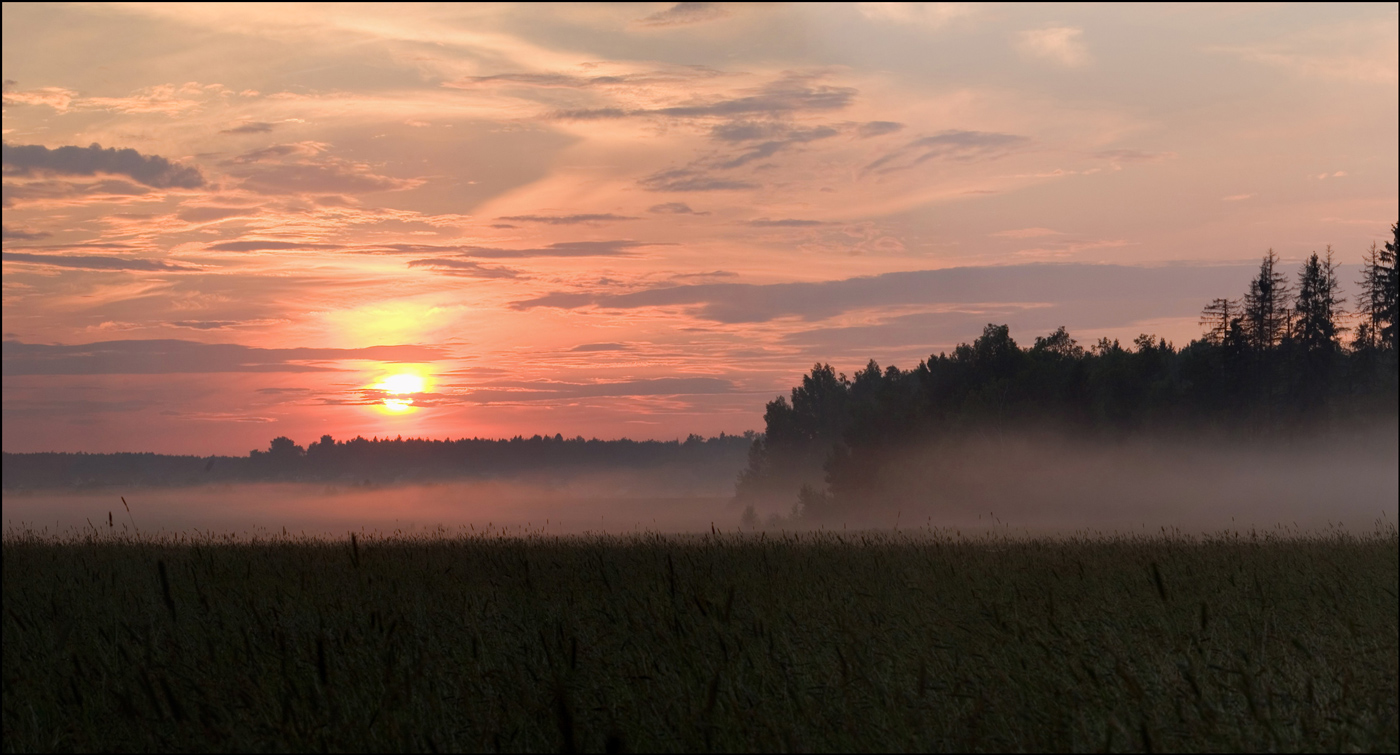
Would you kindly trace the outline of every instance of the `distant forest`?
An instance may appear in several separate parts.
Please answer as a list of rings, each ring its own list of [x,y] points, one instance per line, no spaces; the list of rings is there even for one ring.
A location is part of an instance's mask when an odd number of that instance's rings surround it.
[[[1128,347],[1105,338],[1085,349],[1062,327],[1021,349],[1004,325],[989,324],[974,342],[931,357],[908,371],[871,362],[851,379],[819,362],[790,394],[766,404],[765,433],[754,441],[736,489],[740,501],[775,497],[798,500],[797,514],[846,509],[879,488],[882,466],[902,452],[965,435],[987,436],[1014,432],[1043,431],[1113,438],[1136,432],[1274,434],[1397,416],[1397,226],[1382,249],[1373,244],[1363,260],[1358,300],[1346,310],[1331,249],[1309,256],[1291,282],[1271,249],[1263,259],[1257,276],[1239,299],[1217,298],[1201,311],[1202,337],[1179,349],[1154,335],[1142,334]]]
[[[164,455],[149,453],[47,453],[3,454],[3,488],[8,491],[54,488],[104,488],[114,486],[179,486],[218,483],[284,481],[371,485],[462,478],[481,478],[532,475],[544,476],[625,470],[672,469],[729,475],[740,466],[757,436],[750,433],[705,438],[692,434],[684,441],[587,440],[580,436],[568,440],[561,435],[486,439],[432,440],[411,438],[334,440],[329,434],[303,448],[287,437],[273,438],[267,451],[253,450],[247,457],[207,457]]]

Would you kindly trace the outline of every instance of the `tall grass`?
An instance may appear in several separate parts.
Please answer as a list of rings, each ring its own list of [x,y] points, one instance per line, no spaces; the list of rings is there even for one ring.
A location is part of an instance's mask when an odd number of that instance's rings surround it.
[[[342,542],[276,537],[247,541],[215,536],[133,537],[96,527],[88,534],[59,538],[9,531],[3,547],[3,721],[5,750],[1397,750],[1397,535],[1394,527],[1365,536],[1108,537],[1047,541],[856,533],[745,536],[544,538],[482,535],[403,538],[364,536]]]

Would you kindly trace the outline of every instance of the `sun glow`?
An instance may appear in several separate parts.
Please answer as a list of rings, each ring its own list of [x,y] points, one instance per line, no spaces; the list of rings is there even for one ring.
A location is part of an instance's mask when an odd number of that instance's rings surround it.
[[[423,376],[414,372],[400,372],[385,377],[370,387],[376,391],[383,395],[377,407],[390,414],[401,414],[414,410],[414,395],[423,393],[427,388],[427,381]]]

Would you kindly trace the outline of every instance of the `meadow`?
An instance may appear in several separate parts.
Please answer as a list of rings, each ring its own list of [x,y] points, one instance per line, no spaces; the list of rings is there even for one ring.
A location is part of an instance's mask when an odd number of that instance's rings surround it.
[[[721,750],[1156,751],[1397,751],[1397,710],[1397,530],[1389,524],[1369,534],[1088,535],[1055,539],[965,538],[949,532],[844,532],[564,537],[465,532],[342,540],[200,536],[130,537],[105,527],[65,538],[11,529],[3,546],[3,736],[4,751],[96,750],[667,751]]]

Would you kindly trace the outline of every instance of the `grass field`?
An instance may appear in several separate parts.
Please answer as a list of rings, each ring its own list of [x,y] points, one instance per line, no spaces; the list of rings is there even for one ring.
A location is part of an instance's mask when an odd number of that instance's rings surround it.
[[[1028,541],[860,533],[750,536],[565,538],[474,536],[397,540],[236,542],[215,537],[136,541],[97,536],[59,540],[11,531],[3,547],[3,735],[5,751],[64,750],[1266,750],[1397,751],[1397,534],[1391,527],[1371,535],[1096,539]]]

